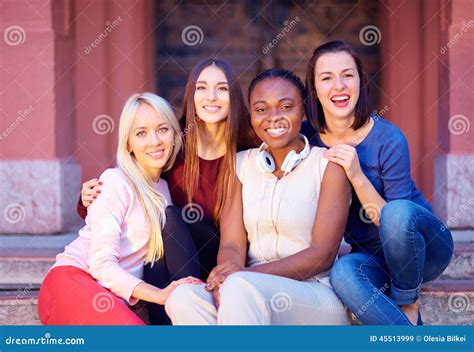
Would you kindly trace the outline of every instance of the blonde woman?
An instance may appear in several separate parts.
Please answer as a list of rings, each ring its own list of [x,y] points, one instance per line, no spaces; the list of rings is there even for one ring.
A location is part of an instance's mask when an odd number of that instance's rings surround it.
[[[141,300],[163,305],[174,288],[183,283],[196,283],[201,280],[190,277],[180,279],[161,289],[146,283],[142,279],[144,263],[153,263],[164,256],[161,230],[165,222],[165,207],[171,203],[167,182],[160,178],[161,172],[171,168],[182,144],[178,122],[169,104],[162,98],[151,93],[132,95],[125,105],[120,118],[119,137],[117,153],[117,167],[105,170],[99,178],[103,183],[100,197],[89,207],[85,225],[79,232],[79,236],[58,255],[56,262],[48,273],[41,287],[38,304],[41,323],[48,325],[142,325],[146,324],[128,307]]]

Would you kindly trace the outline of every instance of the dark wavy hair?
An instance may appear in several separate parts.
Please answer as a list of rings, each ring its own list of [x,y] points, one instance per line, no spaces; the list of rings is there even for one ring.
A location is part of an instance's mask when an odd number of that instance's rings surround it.
[[[343,41],[337,40],[323,44],[315,49],[312,56],[309,61],[306,73],[306,90],[308,99],[305,105],[306,109],[306,114],[312,126],[320,133],[324,133],[326,127],[326,123],[323,108],[317,96],[315,85],[315,68],[317,60],[323,55],[328,53],[345,52],[352,56],[355,62],[360,79],[359,94],[359,98],[355,107],[355,119],[352,128],[356,130],[363,126],[367,122],[370,117],[368,75],[362,61],[351,46]]]

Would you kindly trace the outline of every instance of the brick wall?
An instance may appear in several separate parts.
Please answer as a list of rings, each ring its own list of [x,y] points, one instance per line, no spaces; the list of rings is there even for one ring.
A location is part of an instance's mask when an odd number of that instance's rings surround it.
[[[304,79],[307,61],[316,46],[330,40],[341,39],[350,42],[363,57],[373,80],[371,87],[374,109],[378,109],[379,92],[378,75],[380,68],[378,45],[368,46],[362,45],[359,39],[359,30],[368,25],[377,25],[378,2],[374,0],[353,1],[349,0],[329,1],[227,1],[185,1],[178,6],[179,1],[158,1],[156,12],[157,29],[156,34],[157,47],[156,70],[158,92],[172,102],[175,106],[180,107],[187,75],[195,63],[205,58],[216,57],[229,61],[239,78],[245,94],[249,83],[255,74],[266,68],[278,66],[292,70]],[[183,41],[182,35],[187,33],[189,37]]]

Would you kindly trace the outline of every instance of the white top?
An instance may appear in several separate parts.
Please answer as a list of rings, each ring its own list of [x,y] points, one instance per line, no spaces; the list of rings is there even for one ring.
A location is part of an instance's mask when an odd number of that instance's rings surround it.
[[[57,255],[56,262],[53,267],[70,265],[83,269],[96,279],[98,283],[126,301],[133,306],[138,300],[131,297],[134,289],[142,281],[144,260],[148,250],[151,227],[146,217],[138,196],[130,184],[125,174],[118,168],[105,170],[99,178],[103,183],[101,193],[88,209],[86,224],[79,232],[79,236],[65,248],[64,252]],[[157,189],[165,198],[168,204],[172,204],[168,186],[165,180],[160,179],[156,185]]]
[[[251,149],[237,153],[237,174],[242,186],[243,211],[244,223],[248,235],[249,247],[248,256],[250,266],[281,259],[308,248],[311,242],[313,225],[315,220],[322,180],[328,161],[323,155],[325,148],[312,147],[308,156],[292,171],[287,175],[279,179],[271,173],[262,170],[256,158],[258,149]],[[327,276],[327,273],[320,273],[318,277]]]

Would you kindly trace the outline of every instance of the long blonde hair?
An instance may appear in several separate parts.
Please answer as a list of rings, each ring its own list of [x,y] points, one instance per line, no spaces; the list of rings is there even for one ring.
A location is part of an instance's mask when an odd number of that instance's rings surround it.
[[[144,92],[146,93],[135,94],[130,97],[125,104],[120,117],[117,157],[117,165],[125,174],[128,178],[130,183],[137,193],[145,213],[151,226],[151,234],[148,252],[145,259],[145,263],[153,263],[162,257],[164,253],[164,248],[161,230],[165,223],[166,219],[165,215],[166,199],[155,188],[152,180],[138,162],[133,154],[128,151],[128,141],[132,128],[134,119],[138,109],[141,104],[147,104],[155,110],[156,114],[165,120],[170,125],[174,132],[174,146],[170,157],[162,170],[167,171],[172,167],[178,153],[182,146],[182,139],[179,124],[175,115],[169,103],[163,98],[152,93]]]

